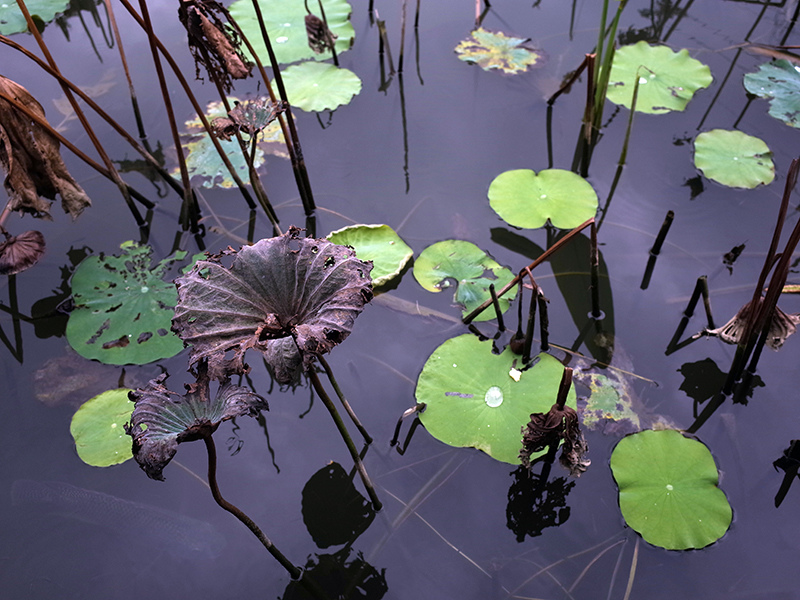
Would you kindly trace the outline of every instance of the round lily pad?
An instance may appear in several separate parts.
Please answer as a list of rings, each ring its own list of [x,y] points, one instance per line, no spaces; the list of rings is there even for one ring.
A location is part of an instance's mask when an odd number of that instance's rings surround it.
[[[775,169],[770,150],[764,141],[756,137],[748,135],[740,131],[732,131],[717,129],[697,135],[695,142],[694,164],[708,178],[730,187],[751,189],[763,184],[769,184],[774,179]]]
[[[683,111],[697,90],[708,87],[713,80],[709,67],[690,57],[686,48],[674,53],[668,46],[652,46],[641,40],[633,45],[623,46],[616,50],[611,70],[607,93],[607,98],[613,102],[631,108],[634,89],[637,78],[639,83],[636,108],[637,112],[660,114],[672,111]]]
[[[385,224],[367,225],[360,224],[339,229],[328,234],[327,239],[335,244],[352,247],[356,252],[358,258],[365,261],[372,261],[373,267],[371,274],[374,287],[378,287],[388,282],[400,273],[413,255],[413,251],[396,233],[392,228]]]
[[[85,402],[74,414],[71,422],[70,431],[75,442],[79,458],[91,466],[106,467],[124,462],[133,457],[131,439],[126,433],[124,425],[130,421],[134,403],[128,399],[129,389],[121,388],[106,391]]]
[[[183,258],[187,252],[177,252],[151,269],[152,248],[128,241],[121,245],[122,252],[120,256],[105,255],[88,257],[76,268],[71,281],[74,308],[67,323],[66,336],[70,346],[84,358],[94,359],[107,364],[143,364],[173,356],[183,350],[183,343],[171,330],[171,322],[177,298],[177,292],[173,283],[161,279],[172,263]]]
[[[540,228],[549,219],[554,226],[563,229],[573,229],[594,216],[598,206],[598,198],[593,188],[585,179],[570,171],[558,169],[547,169],[536,173],[528,168],[503,172],[494,179],[489,187],[488,196],[491,206],[503,220],[515,227],[528,228]]]
[[[6,0],[0,4],[0,34],[9,35],[28,31],[27,23],[18,5],[16,0]],[[54,19],[57,14],[66,11],[70,4],[69,0],[26,0],[25,5],[34,20],[46,23]]]
[[[342,105],[349,103],[354,96],[361,92],[362,85],[361,80],[352,71],[327,63],[308,61],[281,70],[283,79],[290,104],[308,112],[317,112],[325,110],[332,110]]]
[[[729,528],[732,518],[732,510],[725,495],[718,486],[718,472],[713,458],[706,445],[675,430],[647,430],[627,436],[616,445],[610,460],[611,468],[618,487],[620,508],[627,524],[651,544],[668,549],[678,550],[703,548],[719,539]]]
[[[460,60],[478,65],[485,70],[500,70],[508,74],[515,74],[526,71],[529,67],[541,65],[543,54],[528,45],[529,39],[508,36],[501,32],[494,32],[479,28],[471,32],[470,38],[462,41],[456,46],[455,50]]]
[[[759,65],[759,71],[755,73],[749,73],[744,76],[744,86],[748,92],[762,98],[766,98],[770,100],[769,114],[774,117],[795,128],[800,128],[800,74],[792,63],[784,59],[780,59]]]
[[[472,243],[460,240],[448,240],[435,243],[424,250],[415,261],[413,272],[415,278],[424,289],[433,292],[439,292],[451,286],[451,281],[455,280],[457,288],[453,300],[463,307],[463,314],[466,315],[490,298],[489,288],[492,283],[498,291],[513,279],[513,273],[508,269],[500,265],[489,255]],[[509,306],[508,293],[499,298],[500,310],[505,313]],[[494,310],[485,310],[474,320],[488,320],[494,318]]]
[[[555,402],[564,366],[549,354],[540,354],[532,368],[521,372],[517,370],[521,359],[508,348],[498,355],[492,353],[492,341],[481,341],[475,335],[465,334],[448,340],[435,350],[426,363],[418,379],[415,393],[417,402],[427,404],[420,418],[427,430],[437,439],[452,446],[478,448],[498,460],[512,464],[520,464],[519,455],[522,445],[522,428],[528,424],[532,413],[546,413]],[[576,393],[571,388],[566,405],[576,408]]]
[[[304,2],[295,0],[270,0],[269,5],[263,4],[262,15],[278,63],[285,64],[312,58],[325,59],[331,58],[330,52],[316,54],[308,44],[305,21],[306,11]],[[351,46],[355,35],[353,26],[350,22],[351,6],[346,0],[322,0],[328,26],[333,35],[337,36],[335,46],[337,54],[347,51]],[[263,58],[268,56],[253,4],[251,0],[237,0],[230,5],[229,12],[252,44],[256,53]],[[316,16],[321,17],[316,0],[308,3],[308,7]]]

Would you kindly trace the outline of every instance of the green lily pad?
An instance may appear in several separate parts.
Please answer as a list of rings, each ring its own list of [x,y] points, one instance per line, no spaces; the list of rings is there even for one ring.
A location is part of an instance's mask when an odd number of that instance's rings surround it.
[[[463,307],[463,315],[467,315],[490,297],[489,287],[492,283],[498,291],[515,277],[510,270],[498,264],[492,257],[470,242],[458,240],[447,240],[435,243],[424,250],[415,261],[413,272],[415,278],[424,289],[433,292],[439,292],[451,286],[451,280],[455,280],[457,288],[453,300]],[[499,298],[500,310],[505,313],[509,306],[510,292]],[[475,320],[489,320],[495,317],[494,310],[485,310]]]
[[[697,440],[688,438],[677,430],[642,431],[623,438],[617,445],[611,455],[611,468],[618,487],[620,508],[627,524],[651,544],[668,549],[678,550],[703,548],[721,538],[729,527],[732,519],[732,511],[725,495],[718,486],[718,472],[713,458],[707,447]]]
[[[72,348],[85,358],[94,359],[107,364],[143,364],[173,356],[183,350],[183,343],[171,330],[171,321],[177,296],[174,284],[161,278],[174,261],[183,259],[187,253],[182,251],[161,261],[151,269],[152,248],[132,242],[126,242],[121,245],[123,253],[119,256],[91,256],[82,261],[73,274],[71,282],[74,307],[67,324],[66,337]]]
[[[503,172],[493,180],[489,188],[488,195],[491,206],[502,219],[513,226],[524,228],[540,228],[549,220],[556,227],[563,229],[572,229],[595,216],[598,206],[598,198],[593,188],[585,179],[570,171],[558,169],[544,169],[538,174],[528,168]]]
[[[796,66],[786,59],[779,59],[759,66],[759,71],[755,73],[749,73],[744,76],[744,86],[748,92],[762,98],[770,99],[769,114],[774,117],[795,128],[800,128],[800,74],[797,70]]]
[[[367,225],[358,224],[340,229],[328,234],[327,239],[335,244],[352,247],[356,252],[358,258],[365,261],[372,261],[373,267],[371,274],[374,287],[378,287],[390,281],[400,273],[413,255],[413,251],[396,233],[392,228],[385,224]]]
[[[260,3],[263,18],[273,50],[279,63],[286,64],[312,58],[323,60],[331,57],[330,53],[316,54],[308,44],[305,21],[306,11],[303,1],[291,0],[267,0]],[[350,4],[345,0],[324,0],[323,5],[329,29],[338,38],[335,43],[336,53],[340,54],[348,50],[352,45],[355,33],[349,18],[352,11]],[[262,37],[261,31],[251,0],[238,0],[229,6],[230,13],[254,47],[255,52],[266,60],[268,53]],[[321,17],[316,0],[307,4],[314,15]]]
[[[128,398],[129,389],[121,388],[106,391],[85,402],[73,415],[70,428],[71,434],[75,442],[78,455],[84,462],[92,466],[105,467],[122,463],[132,458],[131,441],[125,430],[124,426],[130,419],[135,404]]]
[[[514,74],[526,71],[529,67],[540,66],[543,58],[542,53],[526,45],[529,39],[512,37],[508,36],[501,32],[493,32],[479,28],[471,32],[470,38],[462,41],[456,46],[455,50],[460,60],[479,65],[483,70],[500,70],[508,74]]]
[[[612,102],[631,108],[634,88],[637,78],[639,83],[636,108],[637,112],[660,114],[672,111],[683,111],[697,90],[708,87],[713,80],[709,67],[690,57],[686,48],[676,52],[665,46],[652,46],[641,40],[635,44],[621,47],[615,53],[608,86],[607,97]]]
[[[708,178],[730,187],[751,189],[763,184],[768,184],[774,180],[775,168],[771,157],[772,153],[764,141],[756,137],[748,135],[740,131],[732,131],[716,129],[698,135],[695,141],[695,152],[694,159],[695,165]]]
[[[199,116],[185,123],[186,129],[181,134],[182,145],[186,153],[186,163],[190,178],[207,188],[219,187],[224,188],[231,188],[236,185],[199,118]],[[284,137],[278,122],[274,121],[260,131],[253,164],[257,170],[264,162],[266,153],[285,158],[289,158]],[[249,184],[249,168],[236,138],[229,140],[219,139],[220,145],[244,184]],[[208,103],[205,115],[209,122],[213,119],[226,117],[227,113],[221,101]],[[180,177],[180,170],[176,167],[171,174],[175,177]],[[231,107],[239,100],[230,96],[229,100]]]
[[[16,0],[7,0],[0,5],[0,34],[9,35],[28,31],[27,23],[18,5]],[[34,20],[46,23],[54,19],[57,14],[66,11],[70,4],[69,0],[26,0],[25,5]]]
[[[427,404],[420,417],[427,430],[437,439],[452,446],[478,448],[499,461],[515,464],[520,464],[519,454],[522,447],[522,428],[528,424],[532,413],[546,413],[555,402],[564,366],[549,354],[540,354],[534,366],[526,371],[517,371],[521,358],[507,348],[499,355],[493,354],[491,340],[481,342],[475,335],[465,334],[448,340],[436,349],[427,361],[418,379],[415,393],[417,402]],[[566,405],[576,408],[575,392],[571,388]],[[543,453],[532,453],[532,460]]]
[[[325,110],[332,110],[342,105],[348,104],[354,96],[361,92],[362,85],[361,80],[352,71],[327,63],[308,61],[282,69],[282,75],[290,104],[308,112],[319,112]]]

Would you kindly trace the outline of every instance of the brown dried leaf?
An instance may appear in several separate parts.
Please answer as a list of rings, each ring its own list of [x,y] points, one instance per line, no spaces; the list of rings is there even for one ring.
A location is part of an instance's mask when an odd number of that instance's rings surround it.
[[[325,26],[325,22],[314,14],[307,14],[305,18],[305,23],[309,46],[315,53],[320,54],[328,50],[332,49],[338,36]]]
[[[21,272],[36,264],[44,254],[45,248],[45,241],[43,236],[39,231],[30,230],[15,236],[6,235],[6,241],[0,244],[0,275],[9,275]]]

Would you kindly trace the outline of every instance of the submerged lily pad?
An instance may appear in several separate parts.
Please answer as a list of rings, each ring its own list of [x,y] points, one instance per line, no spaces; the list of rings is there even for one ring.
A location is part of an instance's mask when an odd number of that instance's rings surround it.
[[[295,383],[303,371],[308,369],[316,356],[325,354],[349,336],[355,319],[372,296],[370,264],[357,259],[354,250],[321,239],[299,238],[300,230],[293,227],[281,236],[261,240],[238,251],[227,251],[197,263],[189,273],[176,280],[179,298],[173,322],[174,331],[191,347],[191,364],[207,357],[212,377],[217,378],[242,371],[245,352],[252,347],[263,353],[278,382],[284,384]],[[230,268],[221,264],[222,256],[236,255]]]
[[[358,257],[362,260],[373,262],[373,269],[371,273],[374,288],[378,287],[390,281],[400,273],[413,255],[413,251],[397,234],[392,228],[385,224],[367,225],[360,224],[343,228],[332,232],[326,236],[332,243],[353,247]]]
[[[186,252],[180,251],[151,267],[152,248],[132,242],[126,242],[121,245],[123,253],[119,256],[100,255],[87,257],[76,269],[71,280],[74,308],[70,315],[66,330],[66,337],[73,349],[83,357],[109,364],[143,364],[173,356],[183,349],[182,341],[170,331],[172,316],[177,297],[174,285],[163,280],[163,276],[172,263],[185,257]]]
[[[639,83],[636,108],[637,112],[660,114],[672,111],[683,111],[697,90],[708,87],[713,80],[709,67],[690,57],[686,48],[674,53],[668,46],[652,46],[641,40],[633,45],[623,46],[616,50],[611,70],[607,94],[607,98],[613,102],[631,108],[634,89],[637,78]]]
[[[749,73],[744,76],[744,86],[748,92],[762,98],[770,99],[769,115],[795,128],[800,128],[800,73],[795,65],[785,59],[779,59],[759,66],[759,71],[755,73]]]
[[[342,105],[348,104],[361,90],[362,84],[357,75],[348,69],[337,67],[333,64],[307,61],[282,70],[282,75],[290,104],[308,112],[319,112],[325,110],[332,110]]]
[[[618,443],[611,455],[611,468],[618,487],[620,508],[627,524],[651,544],[668,549],[678,550],[703,548],[721,538],[729,527],[732,519],[732,511],[725,495],[718,486],[719,478],[714,459],[706,446],[697,440],[688,438],[676,430],[647,430],[627,436]]]
[[[124,426],[130,419],[135,404],[128,398],[129,389],[121,388],[106,391],[85,402],[73,415],[70,428],[71,434],[75,442],[78,455],[84,462],[92,466],[105,467],[122,463],[132,458],[131,441],[125,430]]]
[[[492,341],[481,342],[475,335],[466,334],[448,340],[436,349],[427,361],[418,379],[415,393],[417,402],[427,404],[420,418],[427,430],[440,441],[453,446],[478,448],[498,460],[512,464],[520,464],[519,454],[522,444],[522,428],[528,424],[532,413],[546,413],[556,400],[564,366],[551,355],[541,354],[532,368],[521,372],[516,370],[519,357],[507,347],[501,355],[492,354]],[[568,395],[567,405],[575,409],[576,403],[575,392],[572,388]],[[532,460],[543,453],[532,454]]]
[[[0,34],[9,35],[28,31],[27,23],[18,5],[16,0],[7,0],[0,5]],[[26,0],[25,5],[34,20],[46,23],[54,19],[57,14],[66,11],[70,4],[69,0]]]
[[[453,300],[463,307],[463,314],[466,315],[490,298],[489,288],[492,283],[498,291],[515,277],[510,270],[500,265],[489,255],[472,243],[460,240],[447,240],[435,243],[424,250],[415,261],[413,272],[416,279],[422,287],[431,292],[439,292],[451,286],[451,280],[455,280],[457,288]],[[505,313],[509,306],[510,292],[499,298],[500,310]],[[476,321],[493,319],[495,315],[493,310],[486,310],[477,317]]]
[[[695,152],[694,159],[695,165],[708,178],[730,187],[751,189],[763,184],[768,184],[774,180],[775,168],[771,157],[772,153],[766,143],[756,137],[748,135],[740,131],[732,131],[716,129],[698,135],[695,141]]]
[[[599,430],[605,433],[618,432],[630,433],[641,429],[640,417],[632,407],[632,397],[623,380],[599,373],[587,372],[581,372],[576,375],[576,379],[589,386],[590,394],[581,408],[579,404],[579,410],[582,425],[591,430]]]
[[[598,205],[598,198],[593,188],[585,179],[570,171],[558,169],[547,169],[536,173],[528,168],[503,172],[493,180],[489,188],[488,195],[491,206],[502,219],[515,227],[530,228],[541,228],[549,219],[554,226],[563,229],[572,229],[595,216]]]
[[[526,45],[531,40],[508,36],[501,32],[493,32],[479,28],[471,32],[470,38],[462,41],[456,46],[455,50],[460,60],[479,65],[483,70],[500,70],[508,74],[514,74],[522,72],[542,61],[542,53]]]
[[[316,54],[313,49],[309,46],[305,23],[306,11],[304,3],[293,0],[271,0],[261,3],[263,17],[273,50],[279,63],[284,64],[315,58],[322,60],[332,57],[329,53]],[[327,22],[330,30],[338,38],[335,43],[337,55],[347,51],[351,46],[355,35],[353,26],[350,22],[351,6],[346,0],[323,0],[323,5]],[[256,53],[263,58],[268,56],[254,8],[251,0],[237,0],[230,5],[229,10],[231,15],[253,45]],[[316,1],[307,4],[313,14],[320,16]]]
[[[233,385],[226,379],[221,382],[213,400],[211,400],[209,388],[210,381],[205,369],[200,369],[196,382],[186,386],[187,390],[183,396],[169,390],[163,385],[168,375],[164,374],[149,382],[146,388],[131,392],[130,397],[136,403],[129,424],[124,429],[133,439],[132,447],[135,460],[151,479],[164,480],[162,471],[175,455],[179,443],[201,439],[212,434],[223,421],[242,416],[255,416],[262,410],[268,410],[267,401],[246,388]]]

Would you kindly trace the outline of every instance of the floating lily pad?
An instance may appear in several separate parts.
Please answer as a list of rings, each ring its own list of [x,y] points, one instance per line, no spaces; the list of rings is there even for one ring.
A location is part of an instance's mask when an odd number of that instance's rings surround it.
[[[174,262],[185,258],[186,252],[180,251],[151,267],[152,248],[132,242],[126,242],[121,245],[123,253],[119,256],[100,255],[87,257],[77,268],[71,280],[74,309],[70,314],[66,332],[67,341],[80,356],[109,364],[143,364],[173,356],[183,349],[183,342],[169,330],[177,295],[174,284],[163,280],[163,275]]]
[[[722,537],[729,527],[732,519],[732,511],[725,495],[718,486],[718,472],[713,458],[707,447],[697,440],[688,438],[676,430],[647,430],[623,438],[614,449],[610,460],[612,472],[618,486],[620,507],[627,524],[651,544],[668,549],[679,550],[705,547]]]
[[[585,179],[570,171],[558,169],[547,169],[536,173],[528,168],[503,172],[494,179],[489,188],[488,195],[491,206],[504,221],[516,227],[529,228],[540,228],[549,219],[554,226],[563,229],[573,229],[594,216],[598,206],[598,198],[593,188]]]
[[[427,404],[420,418],[427,430],[437,439],[452,446],[479,448],[497,460],[513,464],[520,464],[519,454],[522,447],[522,428],[528,424],[532,413],[546,413],[555,402],[564,367],[556,358],[542,353],[532,368],[521,372],[516,370],[521,359],[508,348],[500,355],[492,354],[492,341],[481,342],[475,335],[465,334],[448,340],[436,349],[427,361],[418,379],[415,393],[417,402]],[[574,390],[570,390],[567,405],[575,409],[576,399]],[[543,453],[532,454],[532,460]]]
[[[800,73],[795,65],[785,59],[779,59],[759,66],[759,71],[755,73],[749,73],[744,76],[744,86],[748,92],[762,98],[770,99],[769,114],[774,117],[795,128],[800,128]]]
[[[769,184],[775,177],[775,168],[771,157],[772,153],[764,141],[739,131],[715,129],[698,135],[695,141],[695,152],[694,159],[695,165],[708,178],[730,187],[751,189],[763,184]]]
[[[7,0],[0,5],[0,34],[9,35],[28,31],[27,23],[18,5],[16,0]],[[34,20],[46,23],[54,19],[57,14],[66,11],[70,4],[69,0],[26,0],[25,5]]]
[[[70,431],[75,442],[78,455],[86,463],[92,466],[105,467],[125,462],[132,457],[130,437],[126,434],[124,426],[130,419],[135,404],[128,398],[129,389],[121,388],[106,391],[85,402],[74,414],[71,422]]]
[[[306,11],[304,3],[293,0],[270,0],[260,3],[263,17],[273,50],[279,63],[284,64],[315,58],[323,60],[331,57],[330,53],[316,54],[313,49],[309,46],[305,22]],[[351,46],[355,35],[353,26],[350,22],[351,6],[346,0],[324,0],[323,5],[327,22],[332,33],[338,37],[335,44],[337,54],[347,51]],[[251,0],[238,0],[230,5],[229,10],[232,16],[254,47],[255,52],[262,57],[268,57],[268,53],[262,37],[261,31]],[[310,9],[317,17],[321,16],[316,1],[307,3]]]
[[[455,50],[460,60],[479,65],[483,70],[500,70],[508,74],[514,74],[526,71],[529,67],[540,66],[543,58],[542,53],[527,45],[529,39],[508,36],[501,32],[493,32],[479,28],[471,32],[470,38],[462,41],[456,46]]]
[[[361,90],[362,86],[361,80],[350,70],[337,67],[333,64],[307,61],[282,70],[282,75],[290,104],[308,112],[319,112],[325,110],[332,110],[342,105],[348,104]]]
[[[361,260],[373,262],[373,269],[371,273],[374,287],[378,287],[388,282],[400,273],[413,255],[413,251],[396,233],[389,225],[380,224],[378,225],[354,225],[331,232],[327,237],[333,243],[354,248],[356,254]]]
[[[454,296],[454,301],[463,307],[463,314],[466,315],[490,298],[489,288],[492,283],[498,291],[515,277],[510,270],[498,264],[492,257],[470,242],[458,240],[445,240],[426,247],[415,261],[413,272],[415,278],[424,289],[433,292],[439,292],[451,286],[452,279],[457,286]],[[505,313],[509,306],[510,292],[499,298],[500,310]],[[494,310],[486,310],[474,320],[489,320],[495,317]]]
[[[652,46],[641,40],[633,45],[623,46],[616,50],[609,79],[607,98],[614,103],[622,105],[630,109],[635,85],[637,78],[639,83],[636,108],[637,112],[660,114],[672,111],[683,111],[697,90],[708,87],[713,80],[709,67],[690,57],[686,48],[674,53],[668,46]]]
[[[186,163],[190,178],[201,183],[202,187],[211,188],[216,187],[231,188],[236,185],[199,118],[199,116],[185,123],[186,129],[181,135],[182,144],[186,154]],[[278,122],[274,121],[260,131],[254,158],[254,165],[257,169],[263,164],[266,153],[288,159],[284,137]],[[236,138],[229,140],[220,139],[219,143],[242,181],[249,184],[249,168]],[[221,101],[208,103],[205,115],[209,122],[213,119],[226,117],[227,113]],[[176,177],[180,177],[179,168],[174,168],[171,174]],[[238,100],[231,96],[229,102],[232,107]]]

